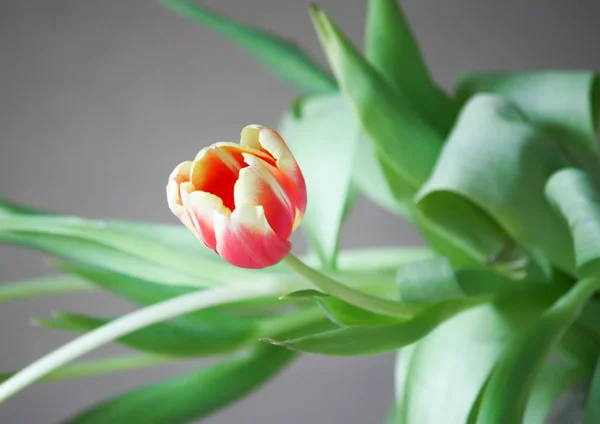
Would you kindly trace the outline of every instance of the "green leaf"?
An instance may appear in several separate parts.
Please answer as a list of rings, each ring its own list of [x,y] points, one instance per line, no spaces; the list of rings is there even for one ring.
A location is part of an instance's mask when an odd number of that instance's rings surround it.
[[[69,420],[68,424],[128,424],[132,422],[132,417],[143,417],[144,422],[156,424],[182,424],[204,417],[250,393],[276,374],[294,358],[294,353],[282,349],[266,347],[246,357],[237,358],[192,372],[146,387],[140,388],[115,398],[108,400]]]
[[[544,199],[544,184],[551,174],[565,164],[560,146],[532,124],[515,105],[500,97],[492,95],[477,95],[466,105],[442,152],[432,176],[422,188],[417,198],[417,207],[440,231],[450,235],[454,243],[478,261],[517,276],[527,273],[534,279],[547,278],[550,272],[546,257],[557,267],[567,272],[574,271],[573,258],[569,248],[570,237],[566,227]]]
[[[152,281],[168,284],[197,285],[215,284],[219,281],[238,280],[247,277],[247,273],[221,262],[209,260],[202,256],[182,251],[177,251],[157,240],[131,232],[125,232],[110,228],[106,222],[63,216],[14,215],[16,216],[0,216],[0,241],[8,241],[39,249],[56,256],[85,263],[105,266],[113,269],[117,267],[122,271],[126,270],[131,274],[138,276],[142,274]]]
[[[425,304],[466,297],[490,294],[497,294],[520,286],[516,282],[497,273],[483,269],[468,269],[454,270],[449,259],[444,257],[435,257],[408,263],[399,267],[396,279],[399,289],[402,302],[411,305]]]
[[[557,209],[567,222],[574,241],[574,254],[578,271],[583,275],[598,275],[599,270],[600,248],[599,238],[600,234],[600,192],[594,179],[582,170],[569,168],[562,170],[554,174],[549,180],[546,187],[546,194],[548,198]]]
[[[554,364],[550,363],[545,366],[536,379],[527,407],[524,419],[524,424],[545,424],[549,415],[556,403],[559,397],[566,392],[585,377],[585,370],[578,366],[567,363],[562,363]]]
[[[496,424],[522,422],[526,408],[534,383],[550,354],[554,349],[567,329],[574,323],[588,299],[600,286],[600,280],[591,278],[582,280],[563,296],[535,322],[511,341],[501,359],[495,367],[485,390],[479,410],[477,424]]]
[[[393,89],[361,55],[357,49],[348,41],[334,23],[317,6],[311,6],[311,16],[325,52],[341,90],[351,103],[364,129],[377,147],[377,151],[393,169],[395,173],[414,188],[418,188],[428,177],[434,165],[442,145],[443,135],[439,133],[414,111],[409,99]]]
[[[146,306],[179,296],[197,291],[198,289],[183,286],[179,286],[158,284],[97,268],[76,264],[58,264],[59,268],[66,272],[72,273],[107,291],[141,305]],[[256,330],[253,318],[246,315],[241,319],[236,313],[245,308],[254,306],[246,302],[238,305],[229,305],[230,313],[225,313],[219,310],[212,309],[193,312],[174,318],[171,323],[193,330],[202,329],[209,331],[215,326],[225,332],[232,331],[244,331],[251,333]],[[277,305],[277,300],[260,300],[268,306]]]
[[[195,285],[198,280],[174,270],[170,270],[138,257],[132,256],[98,243],[72,237],[65,237],[53,234],[33,233],[4,233],[0,231],[0,242],[15,244],[44,252],[56,257],[80,262],[100,267],[117,272],[165,284],[172,284]]]
[[[314,301],[331,321],[337,325],[342,327],[353,326],[369,326],[396,323],[400,320],[387,316],[374,313],[352,305],[337,298],[315,290],[302,290],[285,295],[282,299],[309,299]]]
[[[243,318],[240,318],[241,323],[237,326],[216,321],[206,321],[203,325],[192,329],[165,323],[155,324],[139,330],[118,339],[119,343],[134,349],[164,355],[187,357],[206,356],[233,352],[247,344],[257,336],[257,329],[247,325],[243,325]],[[79,332],[86,332],[99,328],[113,320],[109,318],[99,318],[86,315],[62,312],[55,312],[53,318],[34,320],[35,324],[42,327]]]
[[[350,190],[354,159],[360,131],[360,126],[353,117],[352,112],[344,99],[338,95],[306,98],[295,104],[293,111],[284,118],[281,126],[282,134],[290,147],[303,172],[310,198],[302,225],[306,232],[312,247],[325,265],[334,268],[339,245],[339,235]]]
[[[534,123],[542,127],[557,139],[576,146],[595,155],[597,151],[596,126],[599,111],[600,93],[596,74],[588,71],[548,71],[544,70],[524,73],[478,73],[468,74],[462,77],[457,88],[458,97],[463,101],[478,93],[497,93],[517,103]]]
[[[0,385],[0,402],[15,394],[49,373],[67,364],[71,361],[101,346],[135,331],[188,313],[226,304],[271,296],[281,296],[286,294],[277,284],[268,286],[230,287],[218,287],[190,293],[167,300],[124,315],[97,329],[78,337],[34,362],[20,371]]]
[[[452,101],[432,80],[418,45],[397,0],[369,0],[365,36],[365,53],[368,60],[372,63],[374,68],[399,92],[403,93],[423,118],[431,125],[438,129],[442,134],[446,134],[452,126],[456,113],[455,107]]]
[[[77,363],[73,365],[61,368],[45,376],[39,381],[58,381],[87,378],[97,376],[158,366],[165,364],[173,360],[173,358],[163,356],[143,354],[130,354]],[[0,383],[12,377],[15,373],[0,373]]]
[[[596,366],[593,377],[586,403],[584,419],[584,424],[594,424],[600,422],[600,359]]]
[[[335,82],[324,70],[308,57],[304,51],[292,41],[287,40],[265,31],[237,21],[186,0],[159,0],[160,3],[180,15],[201,24],[234,43],[248,54],[261,62],[281,80],[301,90],[307,94],[319,94],[337,91]]]
[[[67,293],[80,292],[89,292],[94,287],[77,277],[65,275],[44,277],[26,280],[18,282],[0,284],[0,303],[4,303],[22,299]]]
[[[344,328],[287,340],[261,339],[263,341],[297,351],[327,355],[350,356],[377,354],[393,351],[413,343],[424,337],[447,319],[477,304],[478,300],[465,299],[460,301],[451,301],[432,306],[417,314],[412,318],[398,324],[377,326],[357,326]]]
[[[466,423],[478,396],[496,362],[503,352],[507,341],[522,328],[524,323],[538,317],[557,296],[556,290],[552,287],[541,287],[533,286],[501,297],[493,303],[480,306],[464,312],[445,322],[424,338],[408,348],[401,351],[398,358],[396,376],[397,424],[411,424]]]
[[[369,140],[367,134],[361,133],[358,143],[353,168],[353,181],[363,195],[373,202],[387,211],[393,213],[398,214],[408,219],[411,214],[413,198],[417,191],[408,183],[395,173],[392,167],[382,158],[383,154],[378,154],[373,142]]]

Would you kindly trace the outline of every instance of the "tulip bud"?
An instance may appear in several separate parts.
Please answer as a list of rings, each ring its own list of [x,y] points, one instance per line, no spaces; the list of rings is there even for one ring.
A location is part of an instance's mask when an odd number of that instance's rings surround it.
[[[306,186],[301,170],[283,139],[277,132],[263,126],[251,125],[242,130],[240,143],[219,142],[201,150],[193,161],[186,161],[177,166],[170,176],[167,188],[167,197],[170,209],[197,238],[231,264],[244,268],[262,268],[276,264],[292,250],[288,239],[303,217],[306,206]]]

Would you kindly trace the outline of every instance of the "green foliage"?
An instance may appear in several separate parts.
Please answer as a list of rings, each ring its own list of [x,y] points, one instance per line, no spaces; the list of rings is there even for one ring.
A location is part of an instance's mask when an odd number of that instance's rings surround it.
[[[370,0],[368,4],[367,18],[365,33],[365,55],[379,73],[400,93],[412,103],[414,109],[430,124],[438,129],[441,133],[446,134],[453,124],[456,113],[456,108],[452,101],[432,80],[420,50],[409,26],[396,0]]]
[[[242,397],[264,383],[289,363],[294,357],[294,353],[281,349],[266,347],[241,358],[235,358],[221,363],[184,374],[174,378],[132,391],[94,406],[80,415],[67,421],[70,424],[127,424],[132,422],[133,417],[143,417],[144,421],[155,424],[171,424],[186,423],[206,416]]]
[[[364,129],[376,146],[378,152],[391,167],[400,179],[417,188],[426,180],[434,165],[442,144],[442,135],[413,110],[407,97],[393,89],[377,72],[345,37],[334,23],[319,9],[313,6],[311,10],[311,17],[341,91],[353,106]]]
[[[374,313],[355,306],[340,299],[315,290],[303,290],[286,295],[284,299],[311,299],[319,306],[327,317],[335,324],[341,327],[362,326],[372,326],[396,323],[400,321],[399,319],[384,315]]]
[[[574,272],[568,230],[544,199],[544,186],[547,179],[566,162],[558,144],[532,124],[517,106],[498,96],[477,95],[465,107],[441,154],[433,174],[420,191],[417,205],[426,216],[446,232],[450,232],[456,245],[460,246],[476,260],[512,274],[535,273],[533,269],[525,270],[528,262],[541,270],[537,275],[550,273],[547,262],[567,272]],[[537,252],[544,253],[543,258]]]
[[[303,222],[303,227],[314,250],[327,267],[335,269],[341,225],[345,216],[347,200],[350,194],[354,160],[359,136],[360,126],[353,118],[352,112],[349,107],[339,95],[303,98],[295,103],[290,112],[285,116],[281,125],[281,133],[294,153],[295,157],[303,172],[308,192],[312,193]]]
[[[262,30],[242,23],[186,0],[159,0],[159,2],[173,11],[187,18],[203,25],[235,43],[250,55],[261,62],[280,79],[298,88],[307,94],[322,94],[336,91],[336,86],[331,76],[326,73],[316,64],[294,43]]]
[[[51,262],[65,274],[0,286],[0,302],[71,292],[104,290],[142,307],[115,320],[65,312],[34,322],[44,327],[86,333],[19,372],[0,374],[0,402],[38,379],[63,380],[144,368],[187,357],[221,356],[216,364],[106,400],[68,422],[81,424],[145,422],[173,424],[202,418],[252,391],[278,372],[300,352],[343,356],[372,355],[400,349],[395,375],[396,397],[386,424],[543,424],[559,396],[594,373],[585,411],[585,424],[600,422],[600,365],[600,301],[594,297],[600,284],[600,185],[596,127],[600,104],[598,76],[592,71],[468,72],[457,84],[456,99],[446,94],[435,82],[397,0],[368,0],[364,52],[360,52],[322,10],[312,5],[309,12],[334,77],[310,59],[295,43],[185,0],[160,0],[167,8],[230,40],[281,79],[298,89],[301,95],[284,115],[281,131],[302,168],[310,195],[304,225],[311,249],[304,262],[291,254],[271,269],[250,271],[233,268],[195,239],[183,226],[75,218],[0,201],[0,242],[25,246],[62,260]],[[339,252],[341,229],[360,193],[391,212],[414,222],[431,248],[376,248]],[[112,340],[144,353],[65,366],[68,362]]]
[[[592,424],[596,423],[600,421],[600,359],[599,362],[595,369],[590,389],[590,392],[587,399],[586,404],[584,420],[584,424]]]
[[[397,324],[357,326],[353,326],[315,334],[310,334],[297,338],[285,340],[263,339],[264,341],[296,351],[322,354],[327,355],[350,356],[377,354],[393,351],[413,343],[424,337],[446,320],[464,310],[472,307],[479,302],[472,300],[466,301],[450,301],[429,307],[418,313],[413,317]]]
[[[595,156],[597,151],[596,124],[598,117],[600,95],[596,74],[588,71],[536,71],[523,73],[474,73],[465,75],[459,82],[457,92],[459,99],[464,102],[477,93],[496,93],[516,103],[534,123],[550,133],[555,138],[565,144],[571,144]]]
[[[224,324],[217,320],[205,320],[204,324],[193,329],[165,323],[151,325],[120,338],[116,341],[130,348],[155,354],[186,357],[200,357],[233,352],[246,345],[257,336],[256,329],[249,325],[241,325]],[[100,318],[79,314],[60,312],[55,312],[53,318],[37,319],[33,322],[41,327],[78,332],[86,332],[102,327],[112,319],[106,318]]]

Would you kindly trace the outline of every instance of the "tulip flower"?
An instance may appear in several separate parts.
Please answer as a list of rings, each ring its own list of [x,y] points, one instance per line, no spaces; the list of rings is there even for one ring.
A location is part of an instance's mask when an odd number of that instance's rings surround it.
[[[240,143],[219,142],[201,150],[193,161],[186,161],[177,166],[170,176],[167,188],[167,196],[170,209],[197,238],[231,264],[244,268],[263,268],[277,263],[291,251],[291,245],[288,239],[293,231],[299,224],[305,212],[307,198],[305,181],[297,163],[282,137],[275,130],[252,124],[242,130]]]

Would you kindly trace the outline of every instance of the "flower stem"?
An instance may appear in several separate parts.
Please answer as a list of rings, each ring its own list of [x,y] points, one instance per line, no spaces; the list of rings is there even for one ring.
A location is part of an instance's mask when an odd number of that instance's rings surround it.
[[[308,266],[298,258],[292,254],[288,254],[282,261],[299,274],[307,279],[320,289],[326,293],[337,297],[355,306],[377,313],[400,318],[411,318],[418,309],[408,307],[402,303],[370,295],[361,291],[347,286]]]

